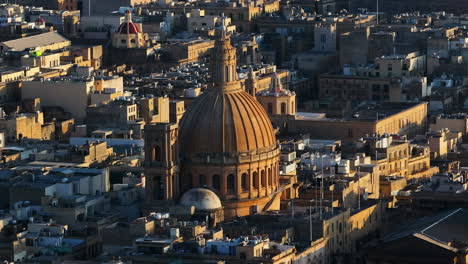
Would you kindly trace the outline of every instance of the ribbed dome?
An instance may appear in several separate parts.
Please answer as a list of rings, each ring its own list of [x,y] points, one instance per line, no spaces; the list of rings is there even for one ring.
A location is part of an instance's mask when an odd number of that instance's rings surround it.
[[[132,34],[141,33],[140,29],[139,28],[135,23],[131,22],[125,22],[121,24],[118,29],[117,32],[121,34]]]
[[[249,152],[253,151],[260,152],[264,149],[270,150],[276,146],[276,140],[271,122],[268,116],[260,104],[250,95],[241,89],[237,91],[226,93],[210,92],[206,92],[196,99],[194,103],[188,108],[181,121],[180,135],[182,154],[189,153],[232,153]]]
[[[208,162],[213,162],[213,158],[217,158],[217,163],[226,163],[226,157],[232,160],[228,163],[236,162],[236,157],[244,157],[269,152],[277,148],[275,134],[270,119],[258,101],[249,94],[242,90],[236,71],[236,50],[230,43],[230,39],[226,29],[225,19],[216,32],[217,36],[215,46],[212,50],[210,66],[212,82],[207,91],[197,98],[185,113],[181,121],[181,126],[179,130],[181,154],[186,157],[190,157],[194,159],[199,159],[204,156]]]
[[[141,31],[139,27],[134,23],[132,21],[132,16],[130,10],[126,10],[125,13],[125,22],[120,25],[117,31],[117,33],[124,34],[132,34],[141,33]]]

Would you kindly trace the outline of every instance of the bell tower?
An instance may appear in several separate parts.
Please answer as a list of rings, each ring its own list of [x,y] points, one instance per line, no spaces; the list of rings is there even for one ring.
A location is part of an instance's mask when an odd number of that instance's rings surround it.
[[[146,180],[146,192],[147,202],[152,203],[159,201],[171,201],[175,199],[179,196],[179,178],[178,133],[178,124],[159,123],[159,124],[149,125],[145,126],[144,134],[145,150],[145,157],[144,168]]]
[[[252,67],[251,66],[248,74],[248,78],[245,81],[245,89],[251,96],[256,97],[257,87],[257,80],[255,74]]]

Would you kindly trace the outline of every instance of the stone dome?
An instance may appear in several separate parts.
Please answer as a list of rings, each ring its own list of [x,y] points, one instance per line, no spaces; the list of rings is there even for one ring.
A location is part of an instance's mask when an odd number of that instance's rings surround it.
[[[210,87],[189,106],[182,119],[180,125],[181,153],[189,158],[198,157],[202,154],[212,160],[216,156],[220,159],[250,156],[272,151],[277,148],[276,137],[269,117],[259,102],[253,97],[242,89],[237,73],[236,49],[230,43],[229,37],[225,29],[222,27],[217,30],[218,38],[212,51],[210,67],[212,81]]]
[[[184,193],[180,200],[179,204],[185,206],[195,206],[197,210],[214,210],[222,208],[221,200],[214,192],[208,189],[204,188],[194,188]]]
[[[234,154],[247,153],[253,154],[271,151],[272,148],[276,148],[276,139],[270,119],[260,104],[250,95],[241,89],[236,91],[227,93],[212,92],[208,91],[199,96],[187,110],[181,121],[180,133],[182,154],[190,154],[203,153],[207,154],[222,153],[230,153]]]

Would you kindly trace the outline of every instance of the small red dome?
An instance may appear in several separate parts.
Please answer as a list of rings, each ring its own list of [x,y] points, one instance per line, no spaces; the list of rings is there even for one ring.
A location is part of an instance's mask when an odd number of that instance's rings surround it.
[[[117,33],[124,34],[132,34],[141,33],[140,29],[139,28],[135,23],[131,22],[123,22],[119,27],[117,31]]]
[[[35,22],[37,23],[44,24],[46,23],[46,21],[40,17],[38,17]]]

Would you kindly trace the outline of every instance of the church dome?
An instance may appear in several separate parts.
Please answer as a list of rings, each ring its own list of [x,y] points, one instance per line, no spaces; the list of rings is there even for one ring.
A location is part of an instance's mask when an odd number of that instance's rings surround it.
[[[213,210],[220,209],[222,206],[220,198],[212,191],[208,189],[204,188],[194,188],[184,193],[180,200],[179,204],[185,206],[195,206],[197,210]]]
[[[124,34],[134,34],[141,33],[141,31],[139,27],[134,23],[132,21],[131,14],[130,10],[126,10],[125,15],[125,19],[126,21],[120,25],[117,31],[117,33]]]
[[[269,152],[277,148],[275,133],[268,115],[258,101],[242,89],[238,80],[236,68],[236,50],[230,43],[221,36],[213,49],[211,59],[212,85],[192,103],[185,113],[180,124],[180,130],[181,154],[189,159],[204,156],[212,161],[216,158],[226,164],[226,158],[231,158],[236,163],[236,157],[257,155]]]
[[[180,133],[183,143],[182,148],[184,153],[242,153],[254,151],[257,152],[268,151],[276,147],[276,140],[271,122],[261,105],[250,95],[244,91],[239,91],[231,93],[217,93],[207,92],[201,95],[189,108],[182,119]]]
[[[118,29],[117,32],[121,34],[132,34],[141,33],[140,29],[139,28],[135,23],[131,22],[125,22],[121,24]]]

